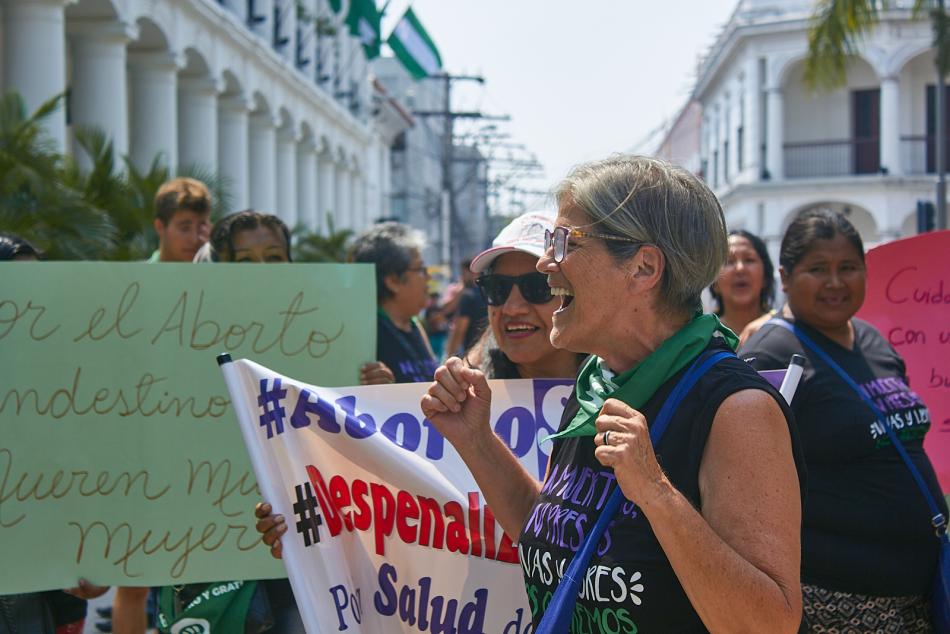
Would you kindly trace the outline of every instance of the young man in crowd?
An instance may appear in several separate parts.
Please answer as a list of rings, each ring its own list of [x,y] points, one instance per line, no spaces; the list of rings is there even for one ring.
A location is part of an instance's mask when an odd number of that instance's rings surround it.
[[[191,178],[180,177],[169,180],[160,187],[155,198],[155,212],[154,227],[159,239],[159,247],[150,258],[149,262],[191,262],[199,248],[209,240],[212,199],[208,188],[201,182]]]
[[[209,239],[211,223],[212,197],[207,187],[195,178],[179,177],[165,182],[156,193],[154,204],[155,215],[154,227],[159,239],[159,247],[147,261],[151,262],[192,262],[196,253]],[[144,634],[147,626],[146,605],[150,589],[146,587],[117,587],[112,613],[112,631],[116,634]]]

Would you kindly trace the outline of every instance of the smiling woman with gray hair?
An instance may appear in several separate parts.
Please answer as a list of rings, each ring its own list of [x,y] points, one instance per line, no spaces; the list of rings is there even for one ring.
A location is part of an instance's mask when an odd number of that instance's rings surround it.
[[[737,338],[712,315],[700,315],[700,292],[712,282],[725,260],[728,245],[721,207],[709,189],[690,172],[644,157],[620,156],[578,167],[557,187],[558,214],[553,231],[546,231],[546,251],[536,266],[562,301],[554,314],[550,339],[555,347],[592,355],[579,371],[574,394],[566,405],[543,483],[533,479],[489,425],[491,392],[482,372],[452,358],[436,371],[436,379],[422,400],[422,412],[455,447],[473,474],[500,524],[518,538],[535,632],[611,632],[796,631],[801,620],[800,557],[800,454],[785,401],[756,372],[732,354]]]

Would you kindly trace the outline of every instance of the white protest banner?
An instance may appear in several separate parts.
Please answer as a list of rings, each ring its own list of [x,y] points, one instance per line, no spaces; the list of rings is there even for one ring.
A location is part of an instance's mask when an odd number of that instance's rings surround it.
[[[516,547],[497,523],[462,460],[418,409],[427,383],[326,389],[297,382],[249,361],[222,359],[222,368],[263,495],[287,521],[288,530],[283,539],[283,557],[308,632],[435,632],[523,634],[532,628]],[[573,382],[564,380],[492,381],[492,428],[539,480],[546,469],[549,446],[536,442],[555,430]]]

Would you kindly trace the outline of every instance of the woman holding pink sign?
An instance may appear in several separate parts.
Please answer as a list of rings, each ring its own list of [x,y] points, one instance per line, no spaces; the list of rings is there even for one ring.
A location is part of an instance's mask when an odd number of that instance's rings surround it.
[[[922,447],[931,422],[926,406],[908,384],[903,359],[872,325],[854,317],[864,301],[866,277],[863,246],[859,233],[845,217],[827,210],[808,210],[790,224],[781,244],[780,274],[788,302],[780,318],[765,324],[740,351],[759,369],[783,368],[793,353],[808,359],[792,407],[802,440],[808,471],[803,520],[802,582],[805,618],[810,632],[931,632],[931,595],[937,570],[940,541],[934,532],[945,533],[946,505],[932,466]]]

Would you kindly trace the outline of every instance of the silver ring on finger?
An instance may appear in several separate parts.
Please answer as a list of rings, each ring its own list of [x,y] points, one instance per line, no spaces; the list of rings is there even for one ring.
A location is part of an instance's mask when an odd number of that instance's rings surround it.
[[[604,432],[603,439],[603,443],[605,446],[609,446],[609,436],[610,430],[608,430]]]

